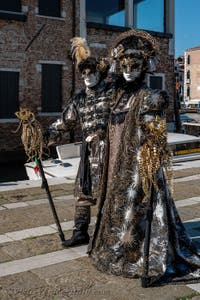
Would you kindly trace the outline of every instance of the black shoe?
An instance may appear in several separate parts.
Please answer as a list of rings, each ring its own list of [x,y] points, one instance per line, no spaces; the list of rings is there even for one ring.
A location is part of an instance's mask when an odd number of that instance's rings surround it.
[[[62,242],[63,247],[72,247],[88,244],[89,242],[89,236],[87,232],[85,233],[78,231],[80,232],[76,232],[74,233],[73,231],[73,234],[71,238]]]

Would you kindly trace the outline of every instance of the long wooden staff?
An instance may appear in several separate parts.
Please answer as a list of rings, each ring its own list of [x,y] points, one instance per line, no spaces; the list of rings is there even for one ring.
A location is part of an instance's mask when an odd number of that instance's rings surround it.
[[[66,241],[60,223],[55,207],[49,188],[48,183],[46,179],[41,160],[44,146],[43,141],[42,129],[40,123],[36,119],[34,114],[28,109],[24,108],[20,108],[20,110],[14,114],[19,118],[20,122],[19,126],[15,132],[17,132],[22,126],[22,133],[21,138],[24,146],[25,152],[28,157],[28,161],[34,160],[37,164],[42,180],[42,188],[45,188],[49,202],[52,213],[57,227],[58,231],[62,244]]]

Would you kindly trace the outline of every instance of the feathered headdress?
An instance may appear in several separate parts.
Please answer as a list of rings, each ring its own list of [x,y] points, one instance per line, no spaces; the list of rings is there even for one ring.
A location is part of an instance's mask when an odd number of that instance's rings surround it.
[[[96,72],[96,71],[100,72],[101,75],[101,79],[104,79],[107,75],[107,73],[109,69],[109,63],[107,59],[102,57],[100,57],[96,58],[91,56],[91,52],[89,47],[87,44],[86,40],[80,37],[75,37],[69,41],[71,41],[71,52],[73,61],[76,63],[76,66],[81,74],[84,70],[85,69],[89,69],[93,71],[91,72]]]
[[[75,37],[69,41],[71,41],[71,48],[72,58],[75,62],[77,67],[79,64],[79,63],[83,61],[89,57],[90,57],[91,53],[86,41],[86,40],[80,37]]]

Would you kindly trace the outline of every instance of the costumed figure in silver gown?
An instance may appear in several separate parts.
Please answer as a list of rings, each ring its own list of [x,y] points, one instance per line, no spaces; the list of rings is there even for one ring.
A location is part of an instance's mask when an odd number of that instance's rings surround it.
[[[70,247],[89,243],[88,227],[90,222],[90,206],[95,205],[99,197],[99,188],[102,183],[103,162],[107,149],[105,140],[109,114],[109,109],[110,96],[112,92],[110,89],[110,83],[105,81],[109,67],[108,63],[102,58],[97,59],[90,55],[90,50],[87,45],[85,40],[79,37],[77,37],[72,40],[72,57],[85,83],[85,89],[71,99],[62,114],[62,118],[53,123],[49,130],[50,140],[54,139],[63,132],[72,129],[79,123],[81,127],[82,133],[81,160],[75,184],[75,197],[76,201],[75,205],[74,228],[73,233],[71,238],[63,243],[63,246]]]
[[[166,112],[168,105],[168,97],[165,91],[149,89],[144,82],[146,73],[154,67],[156,56],[159,50],[155,39],[148,33],[141,30],[131,30],[120,35],[111,50],[111,56],[116,74],[115,95],[111,104],[111,115],[109,125],[109,150],[107,171],[107,185],[103,191],[104,199],[100,206],[97,222],[89,252],[95,266],[101,271],[127,277],[141,277],[143,287],[172,282],[191,282],[200,279],[200,257],[195,246],[189,237],[180,219],[172,197],[172,154],[167,143]]]

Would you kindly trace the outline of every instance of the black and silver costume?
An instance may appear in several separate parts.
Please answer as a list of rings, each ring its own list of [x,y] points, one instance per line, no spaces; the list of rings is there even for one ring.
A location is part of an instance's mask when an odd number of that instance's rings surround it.
[[[115,53],[119,53],[118,59],[122,68],[126,68],[126,61],[132,69],[131,73],[135,69],[140,70],[139,75],[135,81],[125,82],[122,76],[116,86],[116,94],[111,110],[111,120],[109,124],[109,148],[107,182],[103,193],[105,197],[98,217],[96,230],[91,245],[90,253],[96,267],[102,271],[127,277],[142,277],[144,286],[174,282],[200,280],[200,256],[195,246],[188,236],[179,216],[173,200],[170,188],[170,180],[171,154],[167,142],[167,136],[165,120],[165,114],[168,103],[168,98],[165,92],[153,90],[145,86],[143,81],[147,68],[147,59],[153,54],[152,37],[143,31],[132,30],[121,35],[114,49]],[[142,69],[138,69],[140,65],[140,59],[143,64]],[[145,55],[142,61],[141,55]]]
[[[63,130],[70,130],[78,123],[80,124],[82,132],[81,158],[78,172],[75,184],[75,196],[76,200],[75,215],[75,227],[72,238],[65,242],[65,246],[73,246],[75,245],[89,242],[88,227],[90,220],[90,206],[95,204],[100,196],[99,193],[102,182],[103,162],[107,149],[106,140],[105,140],[110,109],[110,99],[112,92],[110,83],[106,83],[103,79],[107,76],[108,66],[105,62],[86,55],[86,57],[79,62],[78,67],[80,72],[85,80],[85,84],[91,81],[93,86],[88,86],[73,98],[71,100],[63,112],[62,119],[53,123],[50,129],[52,137]],[[82,38],[75,38],[75,48],[79,48],[84,46]]]

